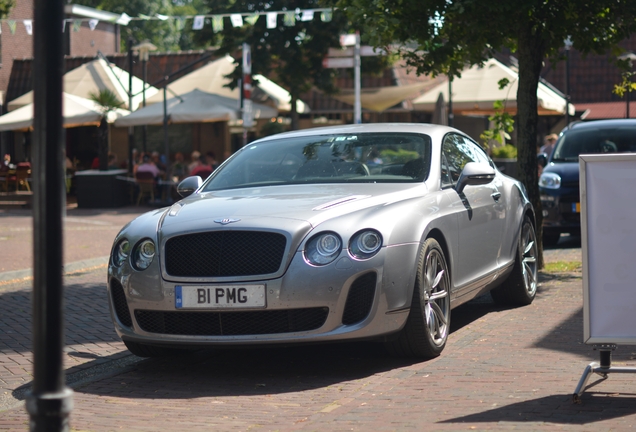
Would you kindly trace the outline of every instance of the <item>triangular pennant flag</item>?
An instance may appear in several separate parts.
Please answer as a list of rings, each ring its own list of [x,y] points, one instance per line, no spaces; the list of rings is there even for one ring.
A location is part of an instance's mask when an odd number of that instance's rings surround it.
[[[204,24],[204,16],[202,15],[198,15],[194,17],[194,19],[192,29],[195,30],[200,30],[203,28]]]
[[[248,24],[253,25],[255,24],[259,17],[259,14],[253,14],[253,15],[246,17],[245,20]]]
[[[312,10],[304,10],[302,13],[301,17],[301,21],[309,21],[313,20],[314,16],[314,11]]]
[[[213,31],[216,33],[222,31],[224,27],[223,18],[223,16],[216,15],[212,17],[212,23]]]
[[[75,20],[74,19],[72,28],[73,32],[79,32],[82,22],[81,20]]]
[[[321,21],[324,22],[331,22],[332,18],[332,11],[330,10],[326,11],[321,12]]]
[[[90,19],[88,23],[89,23],[89,27],[91,31],[94,31],[96,27],[99,22],[99,20],[95,19]]]
[[[181,17],[178,17],[175,22],[177,30],[178,30],[180,31],[184,29],[185,25],[185,18]]]
[[[31,20],[23,20],[23,23],[25,27],[25,29],[28,35],[32,35],[33,33],[33,21]]]
[[[284,25],[287,26],[294,26],[295,24],[296,16],[295,12],[291,11],[292,12],[285,12],[284,15]]]
[[[116,24],[124,25],[128,25],[132,18],[128,15],[126,13],[122,13],[118,19],[116,20]]]
[[[267,24],[267,28],[270,29],[276,28],[277,24],[277,19],[278,13],[276,12],[268,12],[266,15]]]
[[[156,16],[159,20],[164,21],[168,20],[169,18],[169,16],[160,14],[157,13]]]
[[[235,27],[242,27],[243,25],[243,20],[241,15],[239,14],[231,14],[230,17],[231,22],[234,28]]]
[[[150,20],[152,17],[148,15],[142,14],[138,14],[138,17],[144,20]]]
[[[16,21],[14,20],[8,20],[7,23],[9,27],[10,31],[12,35],[15,34],[16,28]]]

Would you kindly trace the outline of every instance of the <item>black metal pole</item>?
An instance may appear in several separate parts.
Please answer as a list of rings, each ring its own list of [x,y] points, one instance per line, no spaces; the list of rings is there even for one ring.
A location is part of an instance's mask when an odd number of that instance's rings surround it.
[[[630,118],[630,92],[631,88],[629,86],[626,93],[626,118]],[[629,78],[630,82],[629,84],[631,85],[631,77]]]
[[[34,218],[34,256],[33,271],[34,277],[32,301],[33,329],[33,364],[34,378],[31,392],[25,405],[30,417],[30,431],[69,431],[69,415],[73,406],[72,391],[64,386],[63,353],[64,335],[63,278],[62,274],[63,258],[63,218],[65,209],[64,176],[65,163],[62,106],[64,47],[60,24],[64,18],[64,0],[36,0],[34,4],[34,102],[33,159],[32,176],[34,180],[33,212]]]
[[[133,77],[133,42],[132,38],[128,38],[128,59],[129,85],[128,90],[129,102],[128,107],[129,111],[133,112],[133,91],[132,87]],[[134,163],[133,159],[134,137],[134,126],[129,126],[128,131],[128,169],[129,175],[133,175],[133,167]]]
[[[449,80],[448,89],[449,94],[448,111],[448,126],[453,127],[453,122],[454,116],[453,112],[452,99],[452,82],[453,78],[450,74],[449,76]]]
[[[569,105],[570,107],[570,84],[569,80],[570,76],[570,49],[566,48],[566,69],[565,73],[566,97],[566,105],[565,109],[566,113],[565,112],[566,118],[566,127],[570,122]]]
[[[169,156],[169,150],[168,127],[168,123],[167,102],[167,86],[163,88],[163,104],[164,116],[163,120],[164,142],[164,150],[166,154],[166,158],[170,157]]]
[[[147,76],[147,62],[144,56],[142,60],[143,76],[143,81],[142,102],[142,106],[146,108],[146,95],[145,95]],[[143,125],[142,133],[143,151],[145,154],[147,151],[147,125]]]

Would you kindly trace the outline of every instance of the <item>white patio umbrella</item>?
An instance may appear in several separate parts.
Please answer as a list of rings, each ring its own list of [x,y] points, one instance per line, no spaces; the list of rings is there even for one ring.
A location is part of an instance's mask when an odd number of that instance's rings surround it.
[[[170,95],[176,94],[180,95],[188,93],[196,89],[206,92],[235,99],[241,98],[239,88],[230,89],[226,85],[231,81],[225,76],[232,73],[235,67],[234,59],[229,55],[210,62],[204,66],[174,81],[167,86]],[[291,95],[283,88],[261,75],[256,74],[254,78],[253,86],[267,95],[269,99],[273,101],[279,111],[291,111]],[[163,95],[159,93],[146,99],[148,105],[163,102]],[[296,106],[299,113],[309,113],[309,106],[298,99]]]
[[[63,122],[65,128],[85,126],[98,126],[104,116],[101,106],[94,101],[70,94],[63,93]],[[33,127],[34,107],[32,103],[8,113],[4,115],[0,116],[0,131],[19,130],[29,130]],[[117,109],[106,114],[107,122],[112,123],[117,118],[126,115],[129,111],[121,109]]]
[[[454,114],[471,115],[489,115],[493,113],[493,103],[498,100],[506,100],[506,111],[514,114],[517,110],[516,98],[518,85],[518,73],[494,59],[490,59],[482,67],[474,66],[462,72],[462,77],[454,78],[452,84],[452,101]],[[544,83],[540,83],[537,90],[539,115],[557,115],[565,113],[565,97]],[[440,93],[445,101],[449,101],[448,82],[444,81],[412,101],[415,110],[434,112]],[[500,90],[498,84],[502,78],[506,78],[510,81],[509,85]],[[575,108],[571,103],[569,107],[570,114],[574,116]]]
[[[171,98],[166,101],[166,114],[168,118],[168,123],[194,123],[237,120],[241,117],[237,99],[204,92],[196,89],[185,94]],[[115,127],[123,127],[143,125],[161,125],[164,121],[164,108],[163,103],[154,103],[138,110],[128,116],[119,118],[115,122]],[[260,104],[253,104],[254,119],[275,117],[279,114],[276,109]]]
[[[96,59],[66,73],[63,78],[63,88],[66,93],[85,98],[89,98],[91,94],[97,94],[102,90],[108,89],[117,96],[118,100],[122,103],[122,107],[128,109],[129,99],[128,95],[129,73],[101,59]],[[143,101],[143,81],[133,75],[132,85],[133,95],[133,109],[137,108]],[[33,102],[33,92],[31,91],[7,103],[10,112]],[[159,91],[154,87],[146,85],[146,99],[154,95]]]

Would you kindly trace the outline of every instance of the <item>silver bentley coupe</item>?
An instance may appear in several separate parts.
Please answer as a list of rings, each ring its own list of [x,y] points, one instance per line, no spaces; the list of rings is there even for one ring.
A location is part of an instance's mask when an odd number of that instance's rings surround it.
[[[108,297],[115,330],[132,353],[145,357],[166,355],[178,349],[220,346],[363,340],[380,340],[396,355],[431,359],[441,353],[449,336],[451,309],[489,291],[497,304],[526,305],[532,302],[537,292],[537,272],[534,210],[521,183],[499,172],[483,148],[465,134],[453,128],[427,124],[364,124],[311,129],[275,135],[249,143],[229,158],[204,183],[199,176],[184,179],[177,188],[183,199],[170,207],[151,211],[128,223],[115,238],[108,269]]]

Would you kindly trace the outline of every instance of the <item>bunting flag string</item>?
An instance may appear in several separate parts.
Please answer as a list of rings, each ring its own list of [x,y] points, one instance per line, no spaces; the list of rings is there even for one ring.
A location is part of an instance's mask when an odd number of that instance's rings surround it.
[[[297,21],[305,22],[314,20],[316,14],[319,13],[321,22],[332,22],[334,8],[316,8],[314,9],[302,9],[260,12],[215,14],[191,15],[184,15],[174,16],[159,14],[153,16],[140,14],[136,18],[123,13],[114,19],[104,21],[114,24],[127,25],[132,21],[147,21],[156,20],[163,21],[174,20],[175,27],[179,30],[185,29],[187,19],[192,21],[192,30],[202,30],[206,24],[211,22],[214,33],[222,32],[224,28],[224,18],[228,18],[233,27],[241,27],[245,25],[255,25],[261,16],[266,16],[266,28],[271,29],[278,27],[278,16],[283,15],[283,25],[289,27],[295,26]],[[91,31],[95,30],[100,21],[93,18],[79,18],[75,17],[63,19],[62,32],[66,31],[66,26],[70,23],[72,32],[79,32],[83,22],[87,22]],[[33,35],[33,19],[27,19],[18,20],[12,19],[0,19],[0,35],[2,31],[1,23],[6,23],[10,31],[11,35],[15,35],[18,21],[22,22],[28,35]]]

